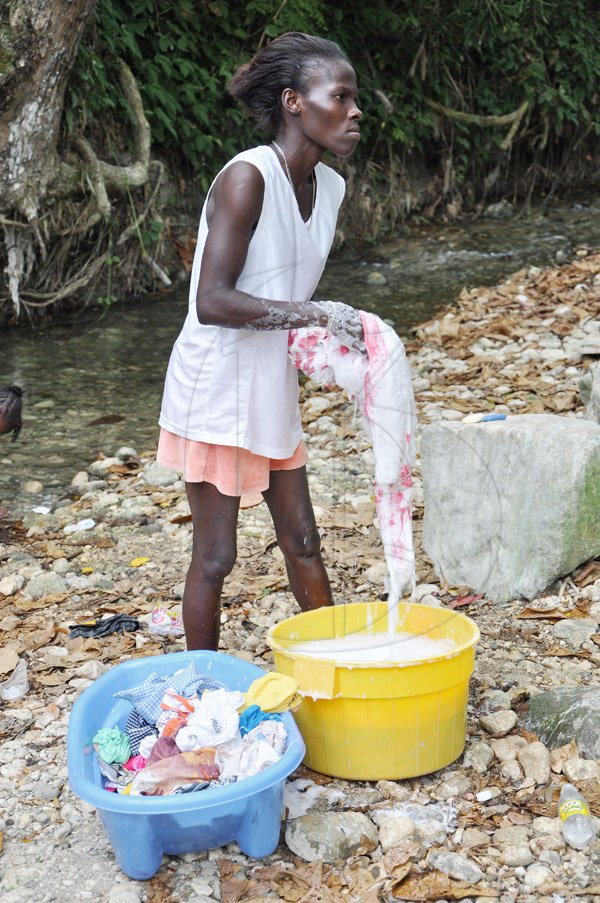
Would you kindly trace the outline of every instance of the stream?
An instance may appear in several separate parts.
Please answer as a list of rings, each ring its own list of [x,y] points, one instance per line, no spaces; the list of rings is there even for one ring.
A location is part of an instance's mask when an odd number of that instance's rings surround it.
[[[51,504],[63,493],[75,473],[86,468],[99,452],[111,456],[121,445],[133,446],[139,453],[156,447],[163,380],[171,348],[186,314],[187,290],[183,288],[124,306],[116,305],[107,312],[87,311],[58,325],[0,331],[0,385],[17,384],[25,389],[23,431],[14,445],[7,436],[0,436],[0,503],[14,515],[35,505]],[[317,294],[351,303],[393,321],[400,335],[405,337],[415,325],[431,318],[440,308],[450,303],[463,287],[493,284],[524,266],[555,264],[557,260],[568,259],[578,245],[600,246],[600,200],[554,207],[548,214],[508,220],[485,220],[459,225],[416,228],[390,242],[365,250],[364,257],[341,254],[330,259]],[[25,480],[40,480],[45,490],[34,496],[24,496],[19,489]],[[376,271],[383,280],[381,285],[367,284],[367,277]],[[108,418],[114,422],[94,424],[96,420]]]

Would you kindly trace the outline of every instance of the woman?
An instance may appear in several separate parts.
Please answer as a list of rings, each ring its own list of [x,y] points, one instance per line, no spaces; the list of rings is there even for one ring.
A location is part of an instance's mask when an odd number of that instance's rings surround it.
[[[362,348],[362,329],[358,312],[344,303],[312,299],[333,241],[338,210],[344,194],[344,181],[320,160],[326,151],[345,158],[352,153],[360,139],[356,76],[341,48],[330,41],[293,31],[274,40],[234,74],[229,92],[244,104],[261,127],[274,137],[270,143],[245,151],[231,160],[214,180],[202,211],[190,288],[190,309],[169,363],[160,420],[159,462],[183,472],[193,521],[193,551],[183,598],[183,615],[188,649],[218,647],[222,587],[236,560],[236,529],[241,494],[261,491],[269,508],[294,595],[303,611],[332,603],[331,589],[320,553],[320,542],[308,489],[298,401],[297,373],[287,356],[288,329],[320,324],[350,346]]]

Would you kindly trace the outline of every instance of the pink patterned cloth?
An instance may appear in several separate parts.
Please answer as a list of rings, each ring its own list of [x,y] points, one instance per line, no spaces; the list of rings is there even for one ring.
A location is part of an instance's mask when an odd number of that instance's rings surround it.
[[[403,344],[393,329],[375,315],[362,311],[361,315],[367,351],[367,357],[342,345],[336,338],[320,327],[290,330],[288,342],[288,351],[292,363],[322,387],[341,386],[358,405],[365,428],[371,439],[375,457],[375,497],[378,520],[388,570],[390,599],[395,601],[404,593],[415,588],[415,560],[413,547],[411,502],[412,488],[411,468],[415,460],[415,442],[416,415],[410,372]]]

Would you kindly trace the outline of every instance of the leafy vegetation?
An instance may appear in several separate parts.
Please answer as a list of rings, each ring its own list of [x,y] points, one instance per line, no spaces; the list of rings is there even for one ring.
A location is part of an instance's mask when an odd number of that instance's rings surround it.
[[[364,117],[363,141],[351,164],[358,184],[379,187],[382,199],[376,210],[384,225],[392,226],[400,202],[398,192],[410,189],[409,167],[417,161],[427,174],[429,201],[455,206],[508,193],[525,198],[535,191],[553,192],[598,175],[598,165],[590,148],[600,135],[600,100],[597,74],[600,70],[600,11],[594,0],[373,0],[368,4],[351,4],[334,0],[190,0],[99,0],[94,22],[81,47],[67,96],[66,125],[68,130],[87,128],[99,142],[98,124],[112,123],[104,138],[125,151],[119,139],[126,116],[114,73],[117,59],[124,59],[137,77],[156,148],[185,167],[191,167],[204,191],[221,163],[256,139],[250,122],[226,95],[226,83],[232,72],[270,38],[286,30],[297,29],[331,37],[345,49],[357,69]],[[516,114],[507,122],[492,119]]]

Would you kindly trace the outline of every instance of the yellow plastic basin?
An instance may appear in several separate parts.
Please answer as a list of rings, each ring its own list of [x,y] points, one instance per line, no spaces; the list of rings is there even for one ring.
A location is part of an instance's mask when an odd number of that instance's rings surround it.
[[[267,641],[274,652],[276,670],[297,679],[303,703],[294,714],[308,750],[304,762],[312,770],[337,777],[361,780],[398,779],[431,773],[454,761],[462,753],[465,744],[468,685],[473,669],[475,648],[480,635],[477,625],[465,615],[445,609],[410,603],[399,603],[399,631],[435,639],[452,639],[457,648],[426,661],[353,664],[314,658],[294,651],[299,643],[319,639],[339,638],[360,633],[371,636],[388,630],[388,612],[386,603],[351,603],[304,612],[269,629]]]

